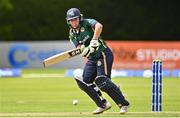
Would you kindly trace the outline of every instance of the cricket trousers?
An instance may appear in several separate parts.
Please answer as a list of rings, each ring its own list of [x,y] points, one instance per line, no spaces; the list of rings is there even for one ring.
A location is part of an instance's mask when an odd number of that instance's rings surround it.
[[[84,69],[83,76],[83,81],[88,84],[95,82],[98,87],[103,91],[107,93],[114,101],[118,106],[128,106],[129,104],[130,103],[126,100],[125,99],[120,90],[111,80],[111,73],[113,61],[113,55],[112,51],[108,48],[105,48],[100,57],[101,58],[95,59],[97,60],[91,59],[89,59],[86,64]]]

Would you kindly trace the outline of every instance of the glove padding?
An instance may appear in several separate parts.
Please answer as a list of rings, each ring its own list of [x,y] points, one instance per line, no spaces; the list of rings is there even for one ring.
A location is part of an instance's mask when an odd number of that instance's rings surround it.
[[[91,50],[94,49],[94,52],[98,50],[99,48],[100,42],[99,44],[98,39],[92,39],[90,42],[89,48],[90,46]]]
[[[86,47],[84,46],[86,45],[81,45],[81,53],[82,51],[81,55],[84,57],[90,57],[88,56],[96,50],[94,48],[90,48],[90,46]]]

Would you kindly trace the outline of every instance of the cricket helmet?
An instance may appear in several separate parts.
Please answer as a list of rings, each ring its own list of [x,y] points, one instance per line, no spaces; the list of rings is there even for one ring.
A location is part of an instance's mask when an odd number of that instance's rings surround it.
[[[68,10],[66,14],[66,20],[69,21],[76,18],[80,18],[80,21],[82,21],[82,15],[79,9],[75,8],[72,8]]]

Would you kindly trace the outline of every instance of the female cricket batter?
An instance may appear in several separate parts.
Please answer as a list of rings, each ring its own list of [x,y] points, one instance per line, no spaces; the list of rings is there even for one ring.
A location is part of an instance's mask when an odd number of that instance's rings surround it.
[[[86,64],[85,65],[82,77],[75,77],[76,80],[79,87],[88,94],[98,107],[94,112],[93,110],[93,114],[97,114],[101,113],[110,108],[111,108],[111,104],[104,99],[101,99],[101,92],[97,89],[96,85],[97,85],[99,89],[107,93],[114,101],[118,106],[120,109],[120,113],[126,113],[128,109],[129,103],[124,97],[121,92],[119,88],[111,81],[111,72],[113,61],[113,54],[110,49],[106,44],[101,38],[100,35],[102,31],[102,27],[104,26],[94,19],[83,19],[83,17],[78,8],[72,8],[67,11],[66,17],[67,23],[68,24],[70,28],[69,35],[70,40],[77,48],[81,48],[82,53],[81,53],[84,58],[85,56],[88,60]],[[78,78],[83,78],[81,82],[81,79]]]

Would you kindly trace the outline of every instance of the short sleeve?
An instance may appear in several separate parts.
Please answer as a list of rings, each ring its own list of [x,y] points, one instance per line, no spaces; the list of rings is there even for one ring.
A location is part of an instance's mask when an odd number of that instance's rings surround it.
[[[94,27],[97,22],[95,19],[87,19],[87,22],[92,26],[90,27]]]

